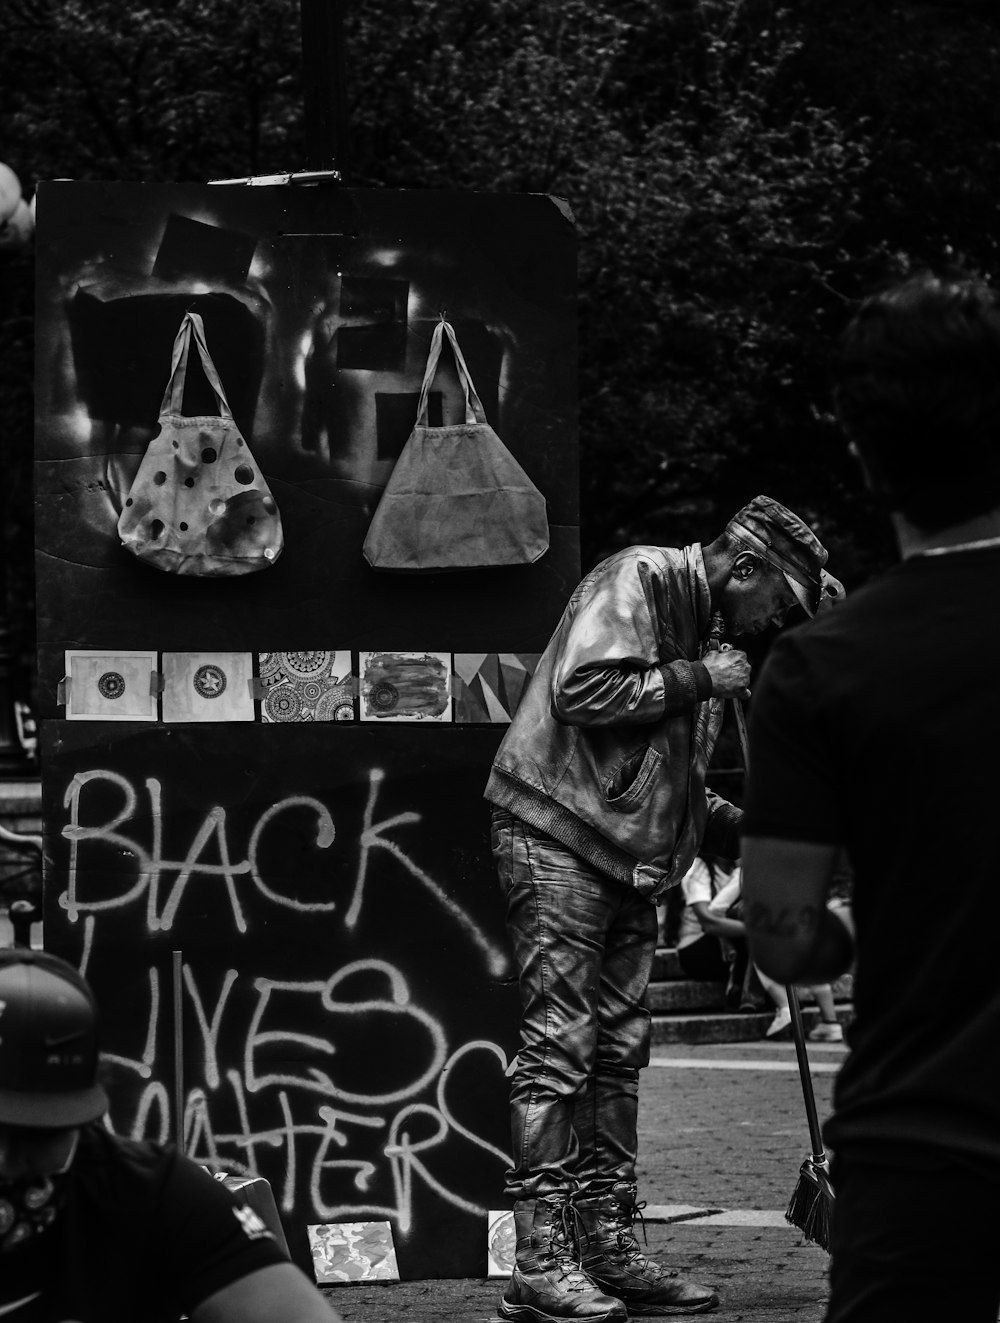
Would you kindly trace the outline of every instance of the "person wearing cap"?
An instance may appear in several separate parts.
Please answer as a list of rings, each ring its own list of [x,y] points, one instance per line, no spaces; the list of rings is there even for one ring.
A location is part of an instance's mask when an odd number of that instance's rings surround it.
[[[338,1317],[301,1271],[290,1262],[261,1218],[204,1170],[171,1148],[116,1137],[101,1122],[109,1102],[98,1077],[98,1013],[89,985],[68,963],[46,952],[15,948],[0,950],[0,1319],[21,1323],[176,1323],[183,1312],[197,1323],[335,1323]]]
[[[718,647],[720,635],[759,635],[799,604],[811,613],[840,590],[824,569],[828,553],[800,517],[768,496],[758,496],[737,513],[714,541],[685,547],[631,546],[600,563],[575,589],[497,753],[485,792],[492,808],[492,842],[518,974],[521,1000],[521,1045],[511,1073],[512,1162],[505,1191],[514,1202],[517,1263],[499,1306],[501,1318],[531,1323],[552,1319],[623,1320],[629,1314],[708,1311],[719,1303],[714,1289],[679,1277],[643,1256],[635,1239],[638,1077],[649,1056],[649,1016],[643,1004],[656,946],[656,899],[684,877],[701,847],[732,859],[739,851],[740,810],[705,789],[705,775],[727,698],[749,695],[750,667],[744,651]]]
[[[1000,1302],[1000,1101],[995,1072],[1000,1036],[1000,901],[996,857],[996,805],[1000,792],[1000,689],[995,670],[1000,638],[996,607],[1000,580],[1000,294],[978,278],[946,279],[924,271],[863,300],[833,356],[834,402],[841,427],[895,533],[901,559],[823,620],[783,635],[769,653],[750,711],[752,762],[746,795],[743,911],[755,960],[781,982],[832,979],[855,963],[850,1052],[838,1075],[823,1139],[834,1155],[829,1323],[909,1323],[916,1318],[995,1322]],[[852,905],[827,904],[842,849],[853,870]]]

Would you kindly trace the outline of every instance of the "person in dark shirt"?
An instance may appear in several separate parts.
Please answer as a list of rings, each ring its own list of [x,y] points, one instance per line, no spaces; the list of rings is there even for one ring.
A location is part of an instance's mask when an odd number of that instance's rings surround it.
[[[750,724],[751,764],[743,823],[744,911],[754,960],[781,982],[829,980],[856,963],[850,1053],[839,1075],[825,1138],[834,1153],[830,1323],[890,1323],[920,1319],[996,1320],[1000,1299],[1000,1093],[994,1076],[1000,1040],[1000,970],[995,943],[1000,924],[995,808],[1000,790],[1000,685],[996,671],[1000,569],[1000,298],[982,282],[921,275],[866,300],[846,331],[837,357],[835,399],[842,425],[895,529],[902,560],[826,617],[786,633],[773,647],[755,689]],[[854,875],[851,908],[826,905],[839,850],[844,846]]]
[[[100,1123],[109,1102],[98,1080],[97,1009],[88,984],[69,964],[50,954],[29,950],[0,950],[0,1318],[18,1323],[176,1323],[183,1311],[196,1323],[337,1323],[338,1316],[278,1245],[262,1219],[201,1168],[172,1148],[115,1137]]]

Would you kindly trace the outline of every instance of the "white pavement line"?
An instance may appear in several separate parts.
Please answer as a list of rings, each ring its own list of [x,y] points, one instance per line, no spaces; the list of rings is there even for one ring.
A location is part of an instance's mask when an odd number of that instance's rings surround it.
[[[788,1230],[789,1224],[785,1216],[784,1210],[731,1210],[690,1220],[682,1225],[711,1226],[733,1226],[778,1227]]]
[[[704,1205],[685,1205],[648,1205],[642,1209],[642,1215],[645,1221],[668,1222],[686,1220],[690,1218],[703,1216],[721,1211]]]
[[[716,1049],[722,1046],[734,1047],[743,1052],[749,1051],[754,1053],[769,1052],[782,1052],[790,1054],[794,1053],[794,1041],[787,1039],[782,1041],[762,1039],[743,1041],[733,1044],[704,1045]],[[848,1054],[848,1045],[844,1042],[818,1042],[809,1040],[807,1044],[809,1053],[819,1052]]]
[[[670,1223],[679,1226],[703,1226],[707,1225],[736,1226],[789,1227],[783,1210],[723,1210],[683,1205],[649,1205],[642,1210],[643,1219],[648,1222]]]
[[[651,1057],[648,1064],[653,1067],[695,1069],[716,1069],[754,1071],[797,1072],[797,1062],[771,1061],[723,1060],[699,1058],[683,1058]],[[811,1073],[836,1073],[840,1068],[840,1064],[810,1062]]]

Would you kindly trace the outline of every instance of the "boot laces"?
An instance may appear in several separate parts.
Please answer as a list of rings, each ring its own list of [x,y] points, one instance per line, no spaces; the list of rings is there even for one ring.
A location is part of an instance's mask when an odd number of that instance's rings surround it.
[[[557,1271],[565,1290],[588,1291],[593,1289],[592,1284],[579,1263],[575,1251],[574,1228],[579,1225],[579,1214],[571,1202],[566,1202],[553,1216],[549,1226],[549,1235],[548,1239],[553,1269]]]
[[[648,1250],[648,1239],[643,1212],[647,1202],[643,1200],[629,1206],[621,1205],[614,1219],[616,1243],[618,1249],[624,1256],[626,1263],[637,1272],[652,1276],[673,1277],[677,1276],[677,1270],[668,1271],[647,1257],[639,1243],[633,1228],[634,1219],[638,1219],[642,1232],[644,1245]]]

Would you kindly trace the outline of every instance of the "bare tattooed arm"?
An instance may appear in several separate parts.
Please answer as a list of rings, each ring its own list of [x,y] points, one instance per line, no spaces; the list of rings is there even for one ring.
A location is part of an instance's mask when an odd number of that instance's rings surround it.
[[[839,846],[766,837],[748,837],[743,839],[743,918],[747,928],[751,956],[765,974],[783,983],[824,983],[847,971],[853,959],[854,945],[849,927],[827,908],[826,902],[839,851]]]

